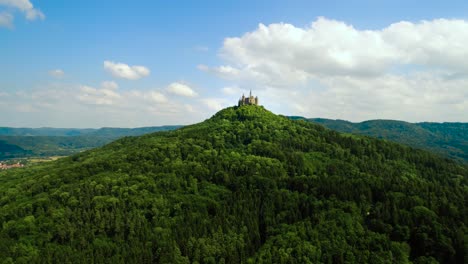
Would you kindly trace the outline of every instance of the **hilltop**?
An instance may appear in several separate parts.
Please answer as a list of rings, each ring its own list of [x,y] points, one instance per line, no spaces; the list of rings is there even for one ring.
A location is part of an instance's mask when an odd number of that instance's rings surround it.
[[[431,262],[462,263],[467,255],[464,238],[467,234],[467,192],[468,170],[466,166],[421,150],[373,138],[342,134],[309,122],[292,120],[272,113],[260,106],[248,105],[223,109],[204,122],[175,130],[122,138],[105,146],[45,164],[0,173],[0,258],[10,262],[113,263],[363,263],[427,263]]]

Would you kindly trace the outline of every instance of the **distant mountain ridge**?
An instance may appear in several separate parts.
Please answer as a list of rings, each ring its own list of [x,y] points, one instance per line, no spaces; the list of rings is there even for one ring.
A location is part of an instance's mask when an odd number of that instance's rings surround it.
[[[98,129],[52,128],[20,128],[0,127],[0,160],[5,159],[50,156],[67,156],[85,150],[97,147],[102,146],[112,141],[125,136],[136,136],[159,131],[167,131],[176,129],[182,126],[159,126],[155,127],[125,128],[110,128],[106,127]]]
[[[22,128],[0,127],[0,159],[34,156],[56,156],[69,155],[87,149],[98,147],[124,136],[137,136],[158,131],[170,131],[183,126],[166,126],[131,128],[117,128],[105,127],[97,129],[53,128]],[[330,129],[342,132],[369,136],[388,140],[431,151],[447,157],[468,162],[468,123],[434,123],[430,122],[412,123],[395,120],[371,120],[355,123],[344,120],[337,120],[322,118],[307,118],[299,116],[290,116],[289,119],[298,120],[304,120],[320,124]]]
[[[417,148],[425,149],[448,157],[460,160],[468,161],[468,123],[458,123],[452,122],[436,123],[430,122],[412,123],[394,120],[372,120],[356,123],[343,120],[336,120],[321,118],[307,118],[296,116],[291,117],[291,119],[301,119],[320,124],[326,127],[340,132],[364,135],[393,141],[411,146]]]
[[[22,128],[4,127],[0,127],[0,136],[81,136],[85,135],[102,136],[111,136],[115,137],[126,136],[135,136],[153,132],[159,131],[173,130],[182,127],[179,125],[168,125],[166,126],[153,126],[149,127],[129,128],[106,127],[98,128],[99,129],[87,128],[82,129],[76,128],[52,128],[48,127],[36,128]]]

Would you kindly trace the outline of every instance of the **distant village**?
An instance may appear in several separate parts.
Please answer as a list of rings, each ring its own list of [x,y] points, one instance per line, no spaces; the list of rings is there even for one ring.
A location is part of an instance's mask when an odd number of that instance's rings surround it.
[[[0,162],[0,170],[3,170],[15,168],[20,168],[24,167],[24,165],[18,162],[19,163],[11,164],[7,164]]]

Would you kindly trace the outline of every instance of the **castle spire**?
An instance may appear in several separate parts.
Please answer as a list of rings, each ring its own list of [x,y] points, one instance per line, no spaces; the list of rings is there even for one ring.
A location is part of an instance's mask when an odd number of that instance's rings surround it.
[[[250,93],[249,97],[253,96],[252,95],[251,89],[250,88]]]

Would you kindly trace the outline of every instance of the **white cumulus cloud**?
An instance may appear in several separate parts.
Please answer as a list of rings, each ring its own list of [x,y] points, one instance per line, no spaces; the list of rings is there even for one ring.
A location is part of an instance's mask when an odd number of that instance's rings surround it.
[[[226,95],[240,95],[242,92],[242,90],[238,87],[229,86],[227,87],[222,88],[222,92]]]
[[[54,77],[55,78],[62,78],[65,74],[63,70],[59,69],[53,69],[55,70],[51,70],[48,72],[50,76]]]
[[[119,85],[116,82],[112,81],[105,81],[101,83],[101,86],[105,89],[115,90],[118,89]]]
[[[0,15],[0,27],[11,28],[13,28],[13,20],[14,18],[12,14],[5,12],[1,12]]]
[[[109,73],[115,77],[132,80],[135,80],[140,79],[149,75],[150,71],[147,67],[143,66],[130,66],[126,64],[117,62],[118,63],[111,61],[104,61],[104,69],[109,72]]]
[[[344,22],[325,18],[318,18],[309,25],[300,27],[285,23],[261,24],[254,30],[237,37],[230,37],[225,39],[219,53],[224,64],[216,66],[198,65],[198,69],[228,80],[234,85],[267,91],[262,99],[264,103],[281,110],[288,109],[286,114],[300,113],[309,116],[314,116],[358,120],[374,118],[389,118],[416,121],[430,120],[437,121],[451,120],[468,121],[468,115],[466,111],[468,72],[468,21],[457,19],[440,19],[416,22],[401,21],[380,29],[370,30],[356,28],[352,25]],[[290,103],[284,105],[284,98],[290,98]],[[229,94],[232,90],[228,89],[224,93]]]
[[[167,97],[163,94],[161,92],[155,91],[150,91],[146,96],[146,97],[151,99],[153,102],[160,103],[167,103],[168,101]]]
[[[218,111],[222,109],[227,106],[227,103],[225,99],[221,98],[203,98],[205,99],[201,99],[201,102],[209,109],[213,111]]]
[[[185,84],[177,82],[173,82],[175,83],[171,83],[167,88],[167,91],[173,94],[181,96],[190,97],[196,97],[198,94],[189,86]]]
[[[19,90],[12,93],[0,92],[0,122],[6,126],[27,127],[38,127],[42,126],[59,127],[132,127],[186,124],[191,124],[206,119],[211,115],[213,111],[207,111],[202,102],[193,98],[170,98],[166,90],[161,88],[147,89],[126,87],[120,88],[116,82],[106,81],[97,86],[91,85],[82,85],[66,83],[51,83],[46,86],[25,90]]]
[[[117,103],[121,96],[118,92],[113,89],[103,88],[98,89],[90,86],[80,86],[80,93],[77,98],[80,101],[87,104],[98,105],[112,105]]]
[[[120,90],[118,84],[113,81],[103,81],[98,89],[88,85],[81,85],[79,88],[79,92],[76,97],[80,103],[91,105],[109,106],[123,108],[127,107],[130,108],[138,106],[150,105],[152,106],[164,104],[165,108],[169,102],[169,100],[163,92],[159,89],[142,90],[136,89]]]
[[[323,18],[319,18],[309,26],[302,28],[283,23],[267,25],[260,24],[255,31],[249,32],[240,37],[226,38],[220,54],[231,65],[224,65],[216,67],[210,67],[203,65],[198,66],[199,70],[210,71],[226,77],[248,77],[267,82],[280,80],[288,82],[292,80],[301,81],[321,75],[336,75],[371,76],[383,74],[396,65],[419,65],[456,70],[468,69],[468,61],[464,59],[468,54],[468,49],[465,44],[468,40],[468,22],[463,20],[453,20],[441,19],[416,23],[406,22],[398,22],[380,30],[359,30],[343,22]]]
[[[24,13],[27,20],[34,20],[38,19],[42,20],[45,19],[45,16],[39,9],[35,8],[33,4],[28,0],[0,0],[0,5],[3,5],[15,8],[19,10]]]

